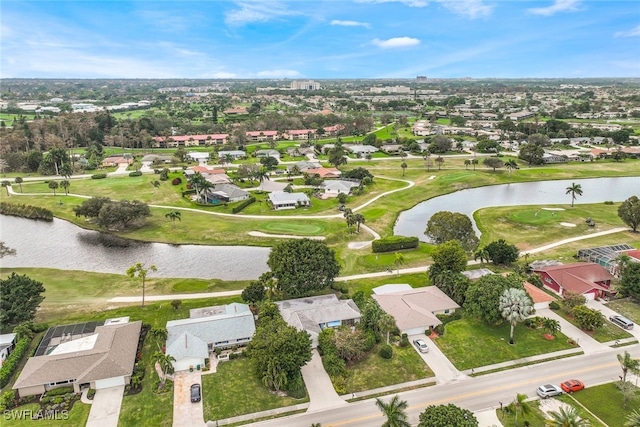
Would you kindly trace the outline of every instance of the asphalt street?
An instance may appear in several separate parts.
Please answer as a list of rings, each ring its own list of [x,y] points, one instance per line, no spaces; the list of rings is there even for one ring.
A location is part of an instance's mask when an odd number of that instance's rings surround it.
[[[413,425],[417,424],[419,415],[427,406],[451,403],[475,411],[500,407],[500,401],[505,405],[514,400],[517,394],[525,394],[532,398],[536,397],[535,390],[540,384],[547,383],[558,384],[567,379],[574,378],[582,380],[587,387],[617,380],[622,371],[615,355],[628,351],[635,358],[640,357],[640,344],[618,348],[608,348],[596,354],[582,355],[470,378],[457,382],[438,385],[400,393],[401,400],[407,400],[409,420]],[[255,423],[249,425],[264,427],[307,427],[317,422],[324,427],[348,426],[353,427],[379,427],[385,420],[375,404],[374,398],[342,406]],[[390,395],[382,399],[388,400]]]

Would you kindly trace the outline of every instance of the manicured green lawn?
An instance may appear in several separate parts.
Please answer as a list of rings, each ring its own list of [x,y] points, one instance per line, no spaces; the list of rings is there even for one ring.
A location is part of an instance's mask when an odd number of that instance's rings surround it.
[[[490,325],[471,318],[465,318],[448,323],[445,328],[445,334],[437,338],[435,342],[442,351],[459,370],[464,370],[518,359],[572,348],[563,334],[559,333],[555,340],[546,340],[542,329],[532,330],[521,324],[516,326],[514,334],[514,345],[508,345],[510,324],[505,322],[499,325]]]
[[[396,284],[400,283],[405,284],[409,284],[415,288],[429,285],[427,274],[425,273],[402,274],[398,276],[395,271],[387,275],[380,277],[358,279],[342,282],[337,282],[338,287],[344,285],[349,289],[350,295],[358,291],[363,291],[365,295],[371,295],[373,288],[387,284]]]
[[[518,422],[516,425],[515,419],[516,417],[514,413],[505,409],[501,410],[496,408],[496,413],[503,426],[522,426],[529,425],[533,427],[543,427],[545,424],[545,416],[539,407],[539,401],[527,402],[530,409],[529,413],[525,414],[519,411],[517,415]],[[525,424],[526,421],[530,424]]]
[[[353,393],[402,383],[430,377],[434,375],[428,366],[411,345],[404,348],[392,345],[393,351],[393,357],[390,359],[383,359],[378,354],[378,346],[363,359],[351,366],[347,367],[346,393]]]
[[[619,204],[607,205],[601,203],[597,204],[576,205],[572,208],[562,205],[547,205],[488,208],[477,211],[474,215],[477,224],[482,233],[481,245],[500,239],[516,244],[521,251],[544,245],[555,241],[560,234],[564,238],[580,236],[605,230],[625,226],[618,216],[617,211]],[[596,223],[596,227],[589,227],[584,220],[589,217]],[[564,226],[560,223],[567,223],[574,224],[574,227]],[[545,210],[545,208],[558,208],[564,210]]]
[[[294,399],[288,396],[282,397],[270,392],[255,375],[250,360],[246,358],[240,358],[218,364],[216,373],[202,375],[204,420],[218,420],[251,413],[294,405],[307,402],[309,398],[301,399]]]
[[[1,268],[0,276],[5,277],[13,272],[17,274],[25,274],[35,280],[42,282],[45,287],[45,299],[38,311],[38,320],[43,321],[53,321],[60,314],[66,317],[70,313],[75,313],[81,316],[115,306],[106,300],[116,296],[141,296],[141,286],[124,275],[65,270],[26,268]],[[244,289],[248,285],[249,281],[225,282],[215,279],[206,280],[200,279],[161,279],[149,277],[145,283],[146,295],[199,292],[213,292]],[[131,311],[138,310],[139,304],[128,304]],[[164,303],[168,307],[169,302]]]
[[[636,388],[636,392],[629,400],[625,407],[622,393],[617,386],[618,382],[591,387],[587,384],[585,389],[570,396],[564,395],[559,397],[559,399],[580,409],[583,416],[592,420],[592,425],[597,426],[602,425],[599,423],[593,423],[594,419],[582,408],[573,401],[572,397],[603,421],[610,427],[617,426],[623,426],[626,421],[626,417],[634,409],[640,408],[640,389]]]
[[[582,331],[589,335],[597,341],[602,343],[633,337],[633,335],[621,328],[606,320],[605,321],[603,327],[599,328],[594,331]],[[569,315],[563,310],[556,310],[555,313],[556,313],[575,326],[579,328],[578,324],[573,317]]]
[[[349,271],[349,274],[354,274],[365,273],[375,271],[384,271],[389,268],[395,271],[397,267],[395,263],[395,252],[381,253],[373,253],[370,246],[362,249],[356,250],[345,248],[338,249],[339,258],[343,261],[345,267],[345,271]],[[404,256],[404,264],[400,265],[400,269],[419,266],[426,265],[431,263],[431,253],[435,245],[421,243],[417,249],[397,251]],[[369,235],[361,230],[361,234]],[[370,236],[367,240],[371,239]]]
[[[631,320],[637,325],[640,321],[640,304],[636,301],[630,298],[624,298],[626,299],[615,300],[608,303],[607,306],[617,312],[623,315]]]
[[[6,413],[2,415],[2,427],[22,426],[53,427],[84,427],[88,419],[91,406],[77,401],[73,406],[71,410],[66,414],[69,418],[63,419],[63,414],[58,414],[59,420],[44,419],[40,420],[30,420],[31,414],[35,415],[40,409],[40,405],[34,403],[21,406],[10,411],[34,411],[30,413],[26,412],[21,415],[27,419],[13,419],[10,414]]]

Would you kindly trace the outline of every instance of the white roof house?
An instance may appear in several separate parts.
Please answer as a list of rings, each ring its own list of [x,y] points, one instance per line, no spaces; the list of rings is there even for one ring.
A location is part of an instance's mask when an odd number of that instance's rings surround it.
[[[291,209],[295,209],[299,206],[310,206],[310,200],[308,196],[304,193],[289,193],[282,191],[276,191],[269,194],[269,199],[273,206],[275,210]]]
[[[343,325],[352,326],[360,321],[361,315],[360,311],[355,303],[351,300],[340,300],[333,294],[302,298],[276,302],[283,319],[290,325],[299,330],[305,330],[310,334],[312,341],[312,345],[315,349],[318,343],[318,336],[322,330],[328,327],[337,327]]]
[[[258,190],[266,192],[283,192],[284,190],[289,184],[285,182],[273,181],[269,180],[265,180],[259,184]]]
[[[209,357],[209,352],[219,348],[229,348],[235,345],[245,345],[250,341],[255,331],[255,324],[253,314],[247,304],[233,303],[228,305],[207,307],[191,310],[189,319],[168,321],[166,326],[168,335],[167,340],[166,353],[177,359],[173,364],[175,370],[185,370],[191,367],[204,366],[205,359]]]
[[[360,157],[368,153],[372,153],[380,151],[377,147],[369,145],[345,145],[344,148],[359,157]]]
[[[404,285],[386,285],[374,289],[373,297],[384,311],[394,317],[396,325],[401,332],[410,335],[424,333],[426,329],[434,327],[442,323],[435,315],[440,314],[451,314],[460,306],[437,287],[433,286],[413,289]]]
[[[357,188],[359,186],[359,182],[352,181],[338,180],[329,180],[323,182],[321,186],[324,189],[325,193],[332,194],[338,194],[342,193],[346,194],[350,194],[353,188]]]

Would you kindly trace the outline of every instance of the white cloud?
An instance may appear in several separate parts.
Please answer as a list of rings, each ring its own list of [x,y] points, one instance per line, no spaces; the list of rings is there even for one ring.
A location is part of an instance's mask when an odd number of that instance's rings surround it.
[[[238,78],[238,75],[234,73],[230,72],[219,71],[217,72],[213,72],[205,73],[200,77],[203,78],[226,79],[231,79]]]
[[[301,76],[299,72],[295,70],[281,69],[276,69],[272,70],[264,70],[257,73],[257,77],[262,78],[293,78]]]
[[[398,37],[396,38],[391,38],[387,40],[374,39],[372,42],[375,45],[381,48],[387,49],[392,48],[399,48],[420,45],[420,40],[415,38],[407,37]]]
[[[370,24],[368,23],[355,21],[345,20],[332,20],[330,24],[330,25],[335,26],[341,26],[354,27],[361,26],[366,28],[370,28]]]
[[[374,3],[378,4],[385,3],[401,3],[407,6],[412,7],[426,7],[430,1],[424,0],[356,0],[357,3]]]
[[[276,2],[239,2],[238,5],[240,9],[230,11],[225,14],[225,22],[229,25],[239,26],[255,22],[267,22],[282,17],[299,15],[299,12],[288,10],[283,4]]]
[[[484,4],[482,0],[438,0],[438,2],[451,11],[458,15],[465,16],[474,19],[480,17],[489,16],[492,12],[495,6]]]
[[[539,15],[546,16],[550,16],[560,12],[574,12],[580,10],[578,6],[581,0],[555,0],[553,4],[547,7],[537,8],[531,8],[527,10],[529,13]]]
[[[636,37],[640,36],[640,25],[638,25],[632,29],[628,31],[619,32],[615,33],[615,37]]]

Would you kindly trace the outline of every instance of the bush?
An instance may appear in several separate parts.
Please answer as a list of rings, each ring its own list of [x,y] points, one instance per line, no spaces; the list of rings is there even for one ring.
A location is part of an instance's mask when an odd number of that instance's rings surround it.
[[[172,300],[170,304],[175,309],[173,310],[178,310],[180,307],[182,303],[182,301],[178,299],[174,300]]]
[[[291,397],[295,399],[301,399],[306,397],[306,389],[303,381],[301,375],[298,375],[294,380],[290,381],[287,385],[287,394]]]
[[[0,214],[19,217],[36,220],[53,221],[53,213],[47,209],[39,207],[22,204],[17,204],[2,202],[0,205]]]
[[[71,386],[64,386],[66,387],[61,387],[50,390],[46,392],[46,395],[50,397],[59,396],[66,395],[64,394],[74,393],[73,387]]]
[[[256,201],[255,197],[249,197],[249,198],[245,200],[236,206],[235,205],[232,209],[232,213],[237,213],[243,210],[243,209]]]
[[[419,240],[417,237],[413,236],[408,237],[404,236],[390,236],[383,238],[379,239],[372,242],[372,250],[374,253],[391,252],[404,249],[411,249],[419,247]]]
[[[9,382],[12,376],[19,365],[21,360],[27,351],[32,340],[28,338],[21,338],[17,343],[13,351],[5,361],[0,370],[0,388],[4,388]]]
[[[612,205],[615,203],[612,201],[605,201],[604,204],[607,205]]]
[[[107,174],[105,173],[101,173],[97,174],[93,174],[91,177],[91,179],[102,179],[107,178]]]
[[[142,172],[138,171],[133,171],[135,172],[130,172],[129,175],[131,177],[135,177],[142,176]]]
[[[346,374],[346,364],[344,360],[335,353],[328,353],[323,358],[323,365],[327,373],[332,377],[341,376]]]
[[[366,332],[366,337],[363,350],[367,352],[373,349],[373,348],[377,342],[378,338],[377,334],[370,330]]]
[[[382,345],[379,351],[379,356],[383,358],[384,359],[391,359],[393,356],[393,350],[391,346],[386,344]]]
[[[171,182],[172,184],[173,185],[180,185],[182,183],[182,179],[179,177],[174,178]]]
[[[403,333],[399,344],[400,347],[406,347],[409,345],[409,341],[408,337],[406,333]]]
[[[560,304],[556,301],[551,301],[549,304],[549,308],[552,310],[559,310],[560,308]]]

